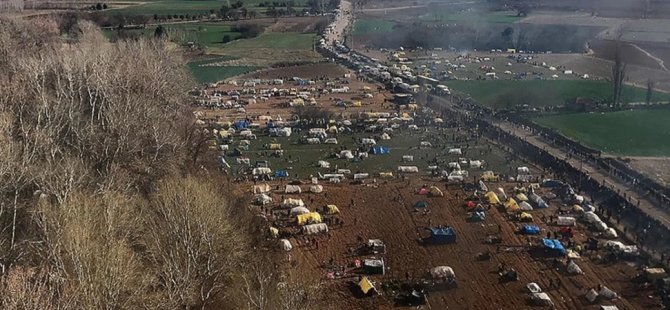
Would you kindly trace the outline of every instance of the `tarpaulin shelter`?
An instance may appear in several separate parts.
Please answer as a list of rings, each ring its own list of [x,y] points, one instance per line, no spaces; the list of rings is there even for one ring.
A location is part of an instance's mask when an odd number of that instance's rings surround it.
[[[581,268],[576,264],[574,260],[570,260],[570,261],[567,266],[566,269],[568,273],[574,275],[579,274],[583,274],[583,272]]]
[[[309,212],[311,213],[301,214],[297,216],[297,221],[298,225],[312,224],[317,223],[321,223],[322,221],[320,214],[316,212]]]
[[[296,216],[310,213],[309,209],[305,207],[295,207],[290,209],[290,216]]]
[[[286,185],[284,193],[301,193],[302,191],[300,187],[301,186],[295,185]]]
[[[525,212],[522,212],[519,216],[519,220],[523,222],[532,222],[533,220],[533,216],[529,213]]]
[[[528,197],[523,193],[518,193],[516,196],[517,200],[520,201],[528,201]]]
[[[393,177],[393,173],[391,172],[380,172],[379,175],[381,178],[391,178]]]
[[[273,172],[272,171],[270,168],[264,167],[257,167],[252,170],[252,174],[255,175],[267,175]]]
[[[414,208],[424,208],[428,207],[428,202],[424,201],[418,201],[418,202],[414,204]]]
[[[486,216],[485,212],[480,211],[476,211],[471,214],[470,219],[472,221],[483,221],[486,217]]]
[[[318,185],[312,185],[309,187],[309,191],[313,193],[319,193],[323,192],[323,187],[324,186],[316,184]]]
[[[429,189],[429,195],[435,197],[440,197],[444,196],[443,192],[437,187],[435,186],[431,186]]]
[[[285,178],[289,176],[288,171],[284,170],[279,170],[274,172],[274,177],[281,178]]]
[[[303,203],[302,199],[286,198],[288,199],[284,199],[284,200],[281,204],[282,207],[301,207],[305,206],[304,201]]]
[[[524,201],[523,200],[520,204],[519,202],[520,209],[523,211],[532,211],[533,209],[533,208],[528,202]]]
[[[265,194],[260,194],[255,197],[255,201],[259,204],[264,205],[272,202],[273,200],[269,195]]]
[[[433,279],[448,279],[455,278],[455,274],[452,268],[448,266],[438,266],[430,269],[430,274]]]
[[[285,239],[280,239],[279,242],[280,248],[284,250],[284,251],[288,251],[292,250],[292,245],[289,240]]]
[[[382,146],[375,146],[371,148],[371,153],[375,155],[381,155],[390,154],[390,150],[388,147]]]
[[[429,192],[427,188],[421,188],[418,192],[419,195],[427,195]]]
[[[507,212],[511,213],[513,212],[517,212],[521,209],[520,208],[518,204],[513,198],[509,198],[505,204],[504,203],[506,211]]]
[[[364,295],[373,295],[377,294],[377,290],[369,279],[368,277],[362,277],[362,279],[358,282],[358,286],[361,291]]]
[[[485,197],[486,197],[489,204],[493,205],[497,205],[501,203],[498,197],[494,192],[490,191],[491,192],[486,193]]]
[[[328,231],[328,226],[324,223],[317,223],[319,224],[314,224],[306,225],[302,227],[302,230],[305,235],[309,235],[321,233],[327,233]]]
[[[525,225],[520,229],[521,233],[529,235],[539,235],[540,233],[540,229],[538,226],[534,225]]]
[[[407,173],[418,173],[419,171],[418,167],[416,166],[398,166],[397,170],[400,172]]]
[[[385,268],[383,259],[364,259],[363,262],[363,267],[362,265],[364,272],[365,272],[369,274],[382,274],[382,276],[385,272]]]
[[[265,183],[264,184],[254,185],[253,188],[253,193],[256,194],[261,194],[270,192],[271,188],[269,184]]]
[[[475,208],[477,204],[473,201],[468,201],[466,204],[466,210],[470,211],[474,209]]]
[[[549,306],[553,305],[553,303],[551,299],[547,293],[541,292],[537,292],[539,293],[533,293],[531,296],[531,300],[532,300],[534,304],[538,305]]]
[[[279,230],[278,229],[274,227],[270,227],[269,230],[270,236],[274,238],[278,237],[279,233]]]
[[[235,121],[233,125],[237,130],[244,129],[246,129],[247,128],[249,123],[245,120],[237,120],[239,121]]]
[[[455,230],[451,227],[432,227],[426,229],[430,231],[430,236],[424,239],[424,243],[429,244],[448,244],[456,242],[457,236]]]
[[[576,219],[573,217],[562,216],[558,216],[556,220],[556,224],[560,226],[575,226],[576,224]]]
[[[327,214],[331,215],[338,214],[340,212],[337,206],[332,204],[326,206]]]
[[[566,254],[566,250],[560,240],[555,239],[551,239],[545,238],[543,239],[542,240],[542,244],[543,244],[545,248],[558,254],[564,255]]]
[[[367,243],[367,246],[372,252],[377,253],[386,253],[386,245],[379,239],[369,239]]]

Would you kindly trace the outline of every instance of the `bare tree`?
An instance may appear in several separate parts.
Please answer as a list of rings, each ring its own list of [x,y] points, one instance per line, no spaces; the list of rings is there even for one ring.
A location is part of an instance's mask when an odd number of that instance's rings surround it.
[[[654,90],[655,83],[650,78],[647,82],[646,95],[646,103],[647,105],[651,104]]]
[[[612,68],[612,92],[613,90],[612,99],[612,105],[616,108],[620,108],[622,103],[621,102],[621,96],[624,85],[623,81],[624,82],[626,74],[626,68],[627,64],[623,61],[622,56],[621,38],[623,33],[622,29],[619,29],[615,42],[614,57],[614,62]]]

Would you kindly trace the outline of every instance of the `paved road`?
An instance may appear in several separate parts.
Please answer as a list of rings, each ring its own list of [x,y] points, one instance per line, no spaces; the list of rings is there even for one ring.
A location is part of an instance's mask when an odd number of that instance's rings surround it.
[[[326,33],[326,44],[330,46],[335,42],[343,42],[345,34],[345,32],[353,20],[352,9],[353,8],[351,2],[346,0],[342,0],[339,7],[340,11],[336,16],[334,22],[330,24],[334,26],[330,32]]]
[[[639,200],[639,209],[653,218],[657,219],[665,226],[670,228],[670,211],[655,204],[655,202],[650,200],[633,190],[631,186],[597,167],[592,163],[581,160],[580,158],[573,157],[565,161],[577,169],[580,169],[598,181],[603,182],[607,187],[626,194],[630,203],[637,206]],[[519,137],[523,138],[528,142],[536,146],[545,150],[557,158],[566,158],[567,150],[554,146],[543,138],[528,131],[515,126],[508,122],[495,122],[496,126]]]

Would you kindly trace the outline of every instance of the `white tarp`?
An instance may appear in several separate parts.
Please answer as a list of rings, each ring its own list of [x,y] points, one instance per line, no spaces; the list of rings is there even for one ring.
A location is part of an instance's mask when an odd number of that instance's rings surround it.
[[[589,302],[594,303],[598,297],[598,293],[595,289],[591,288],[585,295],[585,297]]]
[[[313,193],[321,193],[323,190],[323,186],[321,185],[312,185],[309,187],[309,191]]]
[[[419,171],[417,166],[398,166],[397,170],[398,172],[409,173],[418,173]]]
[[[374,139],[368,138],[362,138],[361,141],[362,144],[370,146],[376,145],[376,141]]]
[[[536,293],[538,293],[542,291],[540,287],[537,283],[533,282],[526,284],[526,288],[531,294]]]
[[[411,155],[403,155],[402,157],[402,161],[405,162],[412,162],[413,160],[413,156]]]
[[[543,292],[538,292],[540,293],[534,293],[531,295],[531,299],[532,299],[534,303],[541,305],[553,305],[553,303],[550,298],[548,294]]]
[[[245,158],[239,157],[240,158],[236,158],[237,165],[238,164],[244,164],[248,165],[250,164],[250,160],[249,158]]]
[[[576,264],[574,260],[570,260],[570,261],[567,266],[567,272],[570,274],[574,275],[579,274],[583,274],[583,272],[581,268]]]
[[[602,286],[601,290],[598,292],[598,296],[609,300],[616,299],[618,298],[618,294],[607,287],[606,286]]]
[[[481,168],[482,166],[482,161],[478,160],[471,160],[469,163],[471,168]]]
[[[304,234],[308,235],[328,232],[328,228],[326,224],[324,223],[319,223],[315,224],[312,224],[303,226],[302,229]]]
[[[432,144],[430,142],[426,141],[421,141],[420,143],[420,147],[432,147]]]
[[[519,203],[519,206],[522,211],[532,211],[533,209],[533,207],[527,202],[525,201],[523,201]]]
[[[456,170],[460,170],[461,168],[460,164],[457,162],[449,162],[448,165],[449,168],[452,169]]]
[[[258,168],[254,168],[252,172],[254,176],[255,175],[265,175],[273,173],[271,172],[273,171],[269,168],[265,167],[256,167]]]
[[[285,198],[281,205],[284,207],[304,207],[305,205],[302,199],[287,198],[286,200]]]
[[[309,209],[303,206],[299,206],[301,207],[297,207],[291,208],[290,212],[290,216],[296,216],[298,215],[310,213]]]
[[[264,205],[272,202],[273,200],[271,197],[266,194],[263,193],[256,196],[255,199],[256,202],[261,204]]]
[[[338,144],[338,142],[336,138],[328,138],[324,140],[324,143],[327,144]]]
[[[282,249],[282,250],[287,251],[291,251],[292,249],[292,245],[289,240],[285,239],[280,239],[279,242]]]
[[[320,143],[320,139],[318,138],[307,138],[306,143],[309,144],[318,144]]]
[[[585,221],[588,223],[602,222],[598,215],[591,211],[588,211],[583,214],[584,221]]]
[[[300,187],[301,186],[295,185],[286,185],[284,193],[301,193],[302,191]]]
[[[338,157],[341,158],[350,159],[354,158],[354,157],[351,150],[343,150],[342,152],[341,150]]]
[[[330,168],[330,163],[326,161],[320,160],[318,162],[318,166],[321,168]]]
[[[430,271],[432,278],[436,279],[451,278],[455,278],[455,274],[452,268],[447,266],[439,266],[432,268]]]
[[[619,236],[614,228],[607,228],[603,233],[603,237],[606,238],[611,239],[615,239]]]
[[[388,133],[383,133],[380,137],[381,140],[389,140],[391,139],[390,135],[386,134]]]
[[[574,217],[570,217],[558,216],[556,222],[557,225],[562,226],[575,226],[576,224],[576,220]]]
[[[367,173],[358,173],[354,174],[354,180],[363,179],[365,179],[369,177],[369,174]]]
[[[256,194],[261,194],[270,192],[271,188],[269,184],[265,183],[264,184],[254,185],[253,188],[253,193]]]
[[[594,229],[597,231],[605,231],[609,228],[607,224],[602,221],[598,221],[593,223]]]
[[[448,154],[450,154],[461,155],[462,153],[461,149],[459,148],[451,148],[450,150],[449,148]]]

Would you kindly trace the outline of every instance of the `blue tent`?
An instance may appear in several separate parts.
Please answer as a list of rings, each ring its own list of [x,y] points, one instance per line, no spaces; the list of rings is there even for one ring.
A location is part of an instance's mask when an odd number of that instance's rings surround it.
[[[549,239],[545,238],[541,240],[543,241],[542,242],[545,247],[546,248],[552,250],[561,254],[564,255],[566,254],[566,250],[560,241],[556,239]]]
[[[426,229],[430,230],[430,236],[424,239],[425,244],[448,244],[456,242],[456,234],[455,230],[451,227],[432,227]]]
[[[540,234],[540,229],[538,226],[534,225],[524,225],[521,230],[522,233],[525,234],[532,235],[536,235]]]
[[[239,130],[240,129],[246,129],[248,126],[248,122],[245,120],[239,120],[234,122],[234,127]]]
[[[371,152],[375,155],[383,155],[388,154],[390,153],[390,149],[388,147],[380,146],[373,146]]]
[[[289,176],[288,172],[285,170],[279,170],[274,172],[274,177],[280,178],[284,178]]]
[[[414,208],[424,208],[428,207],[428,203],[425,201],[421,201],[417,202],[414,206]]]

